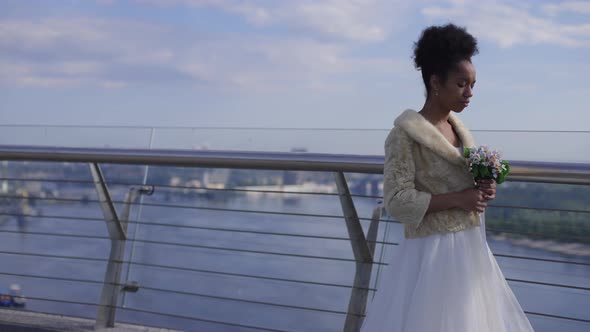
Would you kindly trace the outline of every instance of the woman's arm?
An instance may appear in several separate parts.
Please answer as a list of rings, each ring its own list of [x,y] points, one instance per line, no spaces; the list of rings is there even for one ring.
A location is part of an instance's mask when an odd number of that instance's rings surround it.
[[[402,129],[395,127],[386,140],[385,145],[384,184],[383,190],[384,194],[384,207],[388,213],[402,223],[413,224],[417,225],[421,222],[428,209],[432,195],[430,193],[421,191],[415,189],[415,164],[412,152],[412,146],[414,143]]]
[[[456,192],[436,195],[432,195],[427,213],[436,212],[453,208],[460,208],[466,211],[483,212],[487,206],[485,195],[485,193],[475,188],[469,188],[460,192]]]
[[[478,180],[477,184],[477,188],[472,188],[457,192],[435,195],[432,196],[430,202],[427,213],[435,212],[455,208],[460,208],[467,211],[484,212],[487,207],[487,201],[495,199],[496,189],[496,183],[492,180]]]

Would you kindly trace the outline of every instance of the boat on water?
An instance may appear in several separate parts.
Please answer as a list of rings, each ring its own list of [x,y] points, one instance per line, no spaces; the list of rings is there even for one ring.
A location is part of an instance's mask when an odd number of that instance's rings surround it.
[[[5,307],[24,308],[26,305],[26,298],[22,295],[22,291],[20,285],[16,284],[12,284],[8,289],[0,289],[0,307]]]

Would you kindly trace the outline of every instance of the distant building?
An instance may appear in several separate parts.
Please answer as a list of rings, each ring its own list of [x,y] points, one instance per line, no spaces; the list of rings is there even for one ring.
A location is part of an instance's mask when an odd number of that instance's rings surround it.
[[[301,147],[293,147],[290,152],[295,153],[306,153],[308,152],[307,148]]]
[[[285,185],[290,185],[301,184],[301,183],[305,182],[305,172],[299,171],[284,171],[282,179],[282,184]],[[301,147],[292,147],[290,151],[292,153],[306,153],[308,152],[307,148]]]
[[[228,182],[232,173],[230,169],[211,169],[203,173],[203,178],[201,182],[204,186],[209,187],[220,188],[224,188]]]

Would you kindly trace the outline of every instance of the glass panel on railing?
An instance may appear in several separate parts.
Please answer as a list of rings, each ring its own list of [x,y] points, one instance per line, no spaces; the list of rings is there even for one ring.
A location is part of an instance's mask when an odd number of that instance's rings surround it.
[[[62,301],[93,303],[99,298],[110,245],[109,237],[87,163],[71,163],[17,162],[1,161],[0,166],[0,288],[17,285],[26,301],[26,310],[90,317],[96,312],[96,307],[71,304]]]
[[[164,129],[158,129],[154,143],[154,147],[172,149],[200,149],[223,150],[258,151],[288,152],[293,151],[319,153],[346,154],[383,154],[383,142],[388,132],[387,130],[330,129],[271,129],[224,128],[212,129],[201,128],[189,129]]]
[[[484,144],[502,151],[505,159],[510,160],[537,161],[568,162],[590,162],[590,132],[522,132],[474,131],[473,134],[477,144],[484,145]]]
[[[46,126],[2,126],[0,132],[0,144],[5,145],[22,145],[45,146],[76,147],[111,148],[139,148],[144,149],[149,147],[152,128],[96,127]]]
[[[384,155],[384,140],[389,133],[389,129],[360,129],[264,128],[208,128],[202,127],[188,128],[158,127],[154,128],[140,127],[71,127],[49,126],[45,127],[27,126],[20,127],[4,126],[0,132],[0,144],[15,145],[27,145],[110,148],[147,148],[160,149],[253,151],[264,152],[301,152],[339,154]],[[590,132],[578,131],[514,131],[474,130],[473,135],[477,144],[484,144],[501,151],[506,160],[571,162],[590,162]]]

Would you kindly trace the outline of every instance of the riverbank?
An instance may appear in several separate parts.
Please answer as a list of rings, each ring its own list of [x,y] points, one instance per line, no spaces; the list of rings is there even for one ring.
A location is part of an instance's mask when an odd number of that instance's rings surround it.
[[[566,255],[577,256],[581,258],[590,259],[590,245],[578,243],[564,243],[551,240],[538,240],[527,238],[517,238],[508,236],[504,234],[495,234],[493,235],[489,235],[489,238],[499,241],[505,241],[518,246],[522,246],[534,249],[540,249],[560,254]]]

